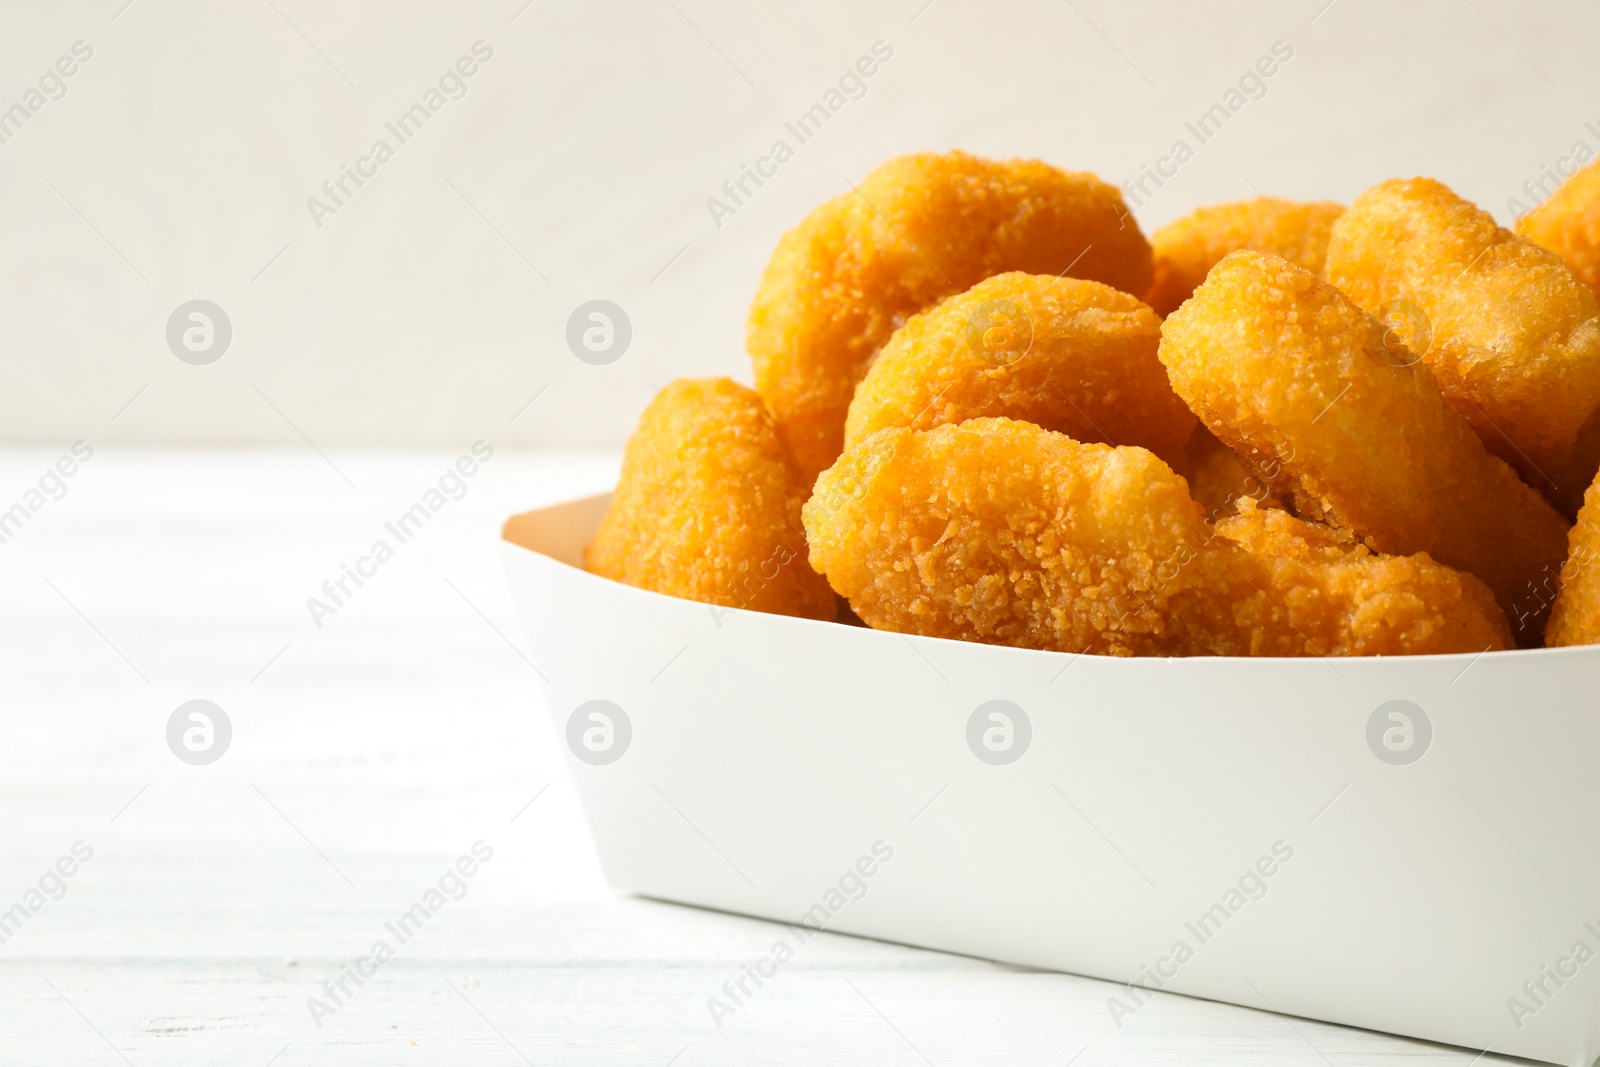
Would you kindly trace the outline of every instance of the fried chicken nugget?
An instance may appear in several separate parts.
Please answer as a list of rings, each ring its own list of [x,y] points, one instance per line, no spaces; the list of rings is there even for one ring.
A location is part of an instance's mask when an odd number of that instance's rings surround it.
[[[808,480],[830,464],[841,452],[846,415],[854,389],[876,353],[909,317],[991,275],[1011,271],[1089,278],[1135,294],[1145,292],[1151,277],[1150,250],[1117,189],[1088,173],[1067,173],[1037,161],[992,162],[961,152],[900,156],[873,170],[856,189],[820,206],[782,238],[766,268],[751,307],[747,327],[747,347],[753,361],[757,387],[777,419],[782,434]]]
[[[1544,605],[1528,595],[1528,584],[1565,553],[1566,524],[1560,515],[1485,446],[1444,398],[1427,365],[1391,363],[1381,326],[1336,289],[1277,256],[1240,250],[1224,258],[1188,302],[1164,322],[1160,354],[1175,388],[1213,433],[1252,466],[1276,468],[1285,494],[1299,515],[1351,531],[1375,551],[1396,556],[1425,552],[1440,563],[1476,574],[1492,589],[1522,645],[1536,644],[1542,631]]]
[[[1338,556],[1302,530],[1296,559],[1263,562],[1243,546],[1253,538],[1290,538],[1273,519],[1257,534],[1241,527],[1238,542],[1212,532],[1181,478],[1146,449],[1080,443],[1028,423],[1002,418],[982,418],[925,431],[888,428],[855,445],[820,477],[804,511],[813,564],[873,628],[1034,648],[1119,655],[1333,655],[1475,651],[1506,644],[1505,622],[1483,585],[1420,556],[1408,561]],[[1392,615],[1368,605],[1375,596]]]
[[[1204,207],[1155,231],[1150,238],[1154,259],[1154,280],[1145,301],[1164,318],[1184,302],[1223,256],[1238,249],[1271,252],[1314,273],[1321,275],[1331,227],[1345,209],[1341,204],[1330,202],[1299,202],[1271,197],[1260,197],[1250,200]]]
[[[1436,562],[1424,552],[1409,556],[1377,556],[1347,533],[1298,519],[1279,509],[1257,507],[1253,499],[1245,497],[1237,514],[1218,522],[1216,532],[1247,551],[1268,576],[1262,584],[1272,602],[1312,649],[1342,655],[1485,651],[1512,647],[1511,631],[1490,590],[1481,580]]]
[[[1570,178],[1544,203],[1518,220],[1517,230],[1520,235],[1559,255],[1578,278],[1600,297],[1600,160],[1580,170]]]
[[[1546,631],[1546,644],[1551,647],[1600,643],[1600,476],[1586,492],[1585,502],[1569,535],[1569,551],[1565,564],[1551,582],[1540,583],[1553,592],[1554,601]]]
[[[914,317],[892,335],[855,391],[845,428],[846,448],[888,426],[924,429],[983,416],[1006,416],[1062,432],[1080,442],[1143,445],[1175,467],[1185,466],[1183,445],[1197,424],[1194,416],[1172,390],[1157,354],[1161,327],[1155,314],[1134,296],[1094,281],[1013,272],[992,277]]]
[[[1327,278],[1363,309],[1403,329],[1406,346],[1432,368],[1445,396],[1491,449],[1570,518],[1600,464],[1600,301],[1555,254],[1496,225],[1492,217],[1435,180],[1419,178],[1384,182],[1362,193],[1333,227],[1326,263]]]
[[[620,476],[610,507],[585,554],[585,568],[596,574],[645,589],[712,604],[818,619],[834,619],[837,601],[827,584],[805,565],[806,547],[799,513],[808,491],[761,398],[753,391],[726,378],[671,381],[647,406],[625,450]]]

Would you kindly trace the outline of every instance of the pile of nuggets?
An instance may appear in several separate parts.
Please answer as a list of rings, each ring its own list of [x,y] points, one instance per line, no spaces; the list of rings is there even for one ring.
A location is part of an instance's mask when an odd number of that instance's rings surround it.
[[[1145,237],[1113,185],[1034,161],[994,162],[956,152],[894,158],[784,235],[763,275],[747,321],[755,390],[726,379],[675,380],[653,399],[628,445],[611,507],[585,556],[588,570],[611,579],[690,600],[916,634],[1076,653],[1173,656],[1398,655],[1600,643],[1600,163],[1588,168],[1511,232],[1436,180],[1383,181],[1346,206],[1264,198],[1204,208]]]

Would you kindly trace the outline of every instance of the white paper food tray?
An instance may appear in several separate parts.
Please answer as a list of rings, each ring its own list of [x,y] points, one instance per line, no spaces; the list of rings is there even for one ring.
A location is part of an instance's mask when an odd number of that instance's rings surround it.
[[[1110,659],[924,638],[698,604],[624,586],[583,572],[580,557],[610,498],[602,495],[519,516],[517,539],[539,550],[502,544],[511,588],[609,882],[621,891],[1109,980],[1107,1014],[1121,1024],[1149,998],[1139,986],[1568,1065],[1590,1067],[1600,1049],[1600,647],[1439,656],[1347,659]]]

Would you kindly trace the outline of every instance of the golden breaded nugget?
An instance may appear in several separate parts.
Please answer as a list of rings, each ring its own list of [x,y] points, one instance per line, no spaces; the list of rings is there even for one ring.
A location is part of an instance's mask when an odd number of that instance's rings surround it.
[[[1445,399],[1426,364],[1396,365],[1384,343],[1383,328],[1331,286],[1277,256],[1240,250],[1224,258],[1188,302],[1164,322],[1160,354],[1175,388],[1206,425],[1249,465],[1277,464],[1285,494],[1299,515],[1352,531],[1375,551],[1398,556],[1424,552],[1443,564],[1476,574],[1494,591],[1521,644],[1535,644],[1542,631],[1544,606],[1528,599],[1526,585],[1565,554],[1566,524],[1548,503],[1494,457]]]
[[[890,338],[855,391],[845,428],[846,448],[885,427],[922,429],[984,416],[1006,416],[1067,434],[1080,442],[1143,445],[1174,466],[1184,465],[1183,446],[1197,421],[1173,391],[1157,355],[1161,327],[1155,314],[1134,296],[1094,281],[1013,272],[992,277],[912,318]]]
[[[1232,451],[1201,423],[1194,430],[1185,446],[1186,469],[1184,473],[1194,499],[1201,504],[1209,521],[1215,522],[1238,511],[1246,499],[1254,501],[1265,507],[1282,508],[1282,501],[1273,492],[1272,481],[1249,470]],[[1276,469],[1269,469],[1262,474],[1277,477]]]
[[[1204,207],[1155,231],[1150,238],[1154,260],[1154,282],[1145,300],[1164,318],[1183,303],[1223,255],[1242,249],[1273,253],[1318,275],[1322,272],[1331,224],[1346,210],[1342,204],[1330,202],[1299,202],[1270,197],[1260,197],[1250,200]]]
[[[585,555],[585,568],[599,575],[656,592],[718,605],[819,619],[835,618],[835,595],[808,566],[800,510],[808,490],[757,393],[728,379],[682,379],[669,383],[646,408],[626,448],[619,480],[610,507]]]
[[[925,431],[885,429],[854,446],[820,477],[804,511],[812,562],[870,627],[1044,649],[1129,655],[1237,651],[1231,644],[1172,630],[1168,619],[1176,613],[1204,617],[1209,606],[1199,568],[1182,566],[1198,557],[1209,534],[1182,480],[1147,450],[1083,444],[1023,422],[1002,418],[982,418]],[[1174,604],[1198,601],[1185,612]]]
[[[1386,321],[1407,319],[1405,344],[1431,367],[1446,397],[1491,449],[1570,518],[1600,464],[1600,301],[1555,254],[1496,225],[1493,218],[1433,179],[1387,181],[1364,192],[1333,227],[1326,263],[1327,278],[1363,309]]]
[[[1150,250],[1117,189],[1088,173],[1066,173],[1038,161],[993,162],[960,152],[901,156],[875,169],[853,190],[820,206],[783,237],[767,266],[749,313],[747,340],[757,383],[803,473],[811,479],[841,452],[847,410],[855,388],[876,353],[910,316],[995,274],[1012,271],[1090,278],[1133,293],[1143,293],[1150,281]]]
[[[1479,579],[1436,562],[1424,552],[1409,556],[1374,555],[1348,533],[1298,519],[1279,509],[1260,508],[1246,496],[1238,513],[1217,523],[1217,533],[1245,549],[1268,576],[1259,583],[1308,646],[1330,655],[1421,654],[1505,649],[1514,645],[1510,629],[1489,588]]]
[[[1518,220],[1517,230],[1520,235],[1559,255],[1579,279],[1600,296],[1600,160],[1580,170],[1563,184],[1548,200]]]
[[[1600,643],[1600,477],[1586,491],[1585,502],[1569,535],[1569,549],[1566,561],[1553,582],[1541,583],[1552,591],[1554,602],[1546,632],[1546,644],[1551,647]]]
[[[1182,479],[1144,448],[1082,444],[1030,424],[1002,418],[982,418],[921,432],[898,428],[881,431],[851,448],[822,476],[804,510],[812,561],[869,626],[925,635],[1055,650],[1123,655],[1327,655],[1478,651],[1504,637],[1505,621],[1479,584],[1427,560],[1328,559],[1306,533],[1303,560],[1265,561],[1205,524]],[[1394,611],[1393,618],[1375,618],[1369,600]]]

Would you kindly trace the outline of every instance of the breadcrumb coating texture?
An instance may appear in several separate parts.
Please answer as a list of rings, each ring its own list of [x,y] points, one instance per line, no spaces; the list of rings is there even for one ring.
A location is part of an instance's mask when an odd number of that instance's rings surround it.
[[[1150,249],[1117,189],[1088,173],[1068,173],[1037,161],[994,162],[961,152],[900,156],[875,169],[857,187],[817,208],[781,239],[766,268],[750,310],[746,343],[754,365],[757,389],[766,400],[804,475],[810,479],[833,461],[842,449],[846,416],[853,392],[877,352],[911,316],[993,275],[1010,271],[1089,278],[1135,294],[1145,292],[1151,277]]]
[[[1195,417],[1173,391],[1157,355],[1161,326],[1153,311],[1135,297],[1095,281],[1012,272],[992,277],[912,318],[891,337],[856,390],[845,427],[846,448],[885,427],[924,429],[983,416],[1002,416],[1030,422],[1083,442],[1138,445],[1149,449],[1175,467],[1185,465],[1183,445],[1196,426]]]
[[[1204,280],[1212,267],[1230,252],[1242,249],[1273,253],[1316,274],[1322,274],[1331,226],[1346,208],[1335,202],[1299,202],[1272,197],[1260,197],[1250,200],[1204,207],[1155,231],[1150,238],[1154,260],[1154,280],[1146,301],[1163,318],[1181,305]]]
[[[1299,516],[1351,531],[1376,552],[1399,556],[1424,552],[1445,565],[1475,574],[1493,590],[1521,645],[1538,643],[1547,606],[1530,595],[1530,583],[1565,554],[1566,521],[1486,447],[1444,398],[1427,364],[1396,365],[1384,344],[1383,329],[1340,292],[1303,269],[1270,254],[1242,251],[1225,256],[1190,300],[1164,322],[1160,354],[1175,388],[1211,431],[1251,466],[1276,471],[1285,496]]]
[[[647,406],[625,450],[620,477],[608,511],[584,556],[589,571],[640,588],[712,604],[820,619],[834,619],[837,601],[832,591],[809,566],[799,511],[809,492],[758,394],[726,378],[673,380]]]
[[[1367,312],[1403,323],[1407,347],[1431,367],[1446,397],[1489,447],[1570,518],[1600,465],[1600,302],[1557,255],[1497,225],[1491,216],[1430,178],[1388,180],[1362,193],[1332,228],[1326,267],[1327,278]]]

